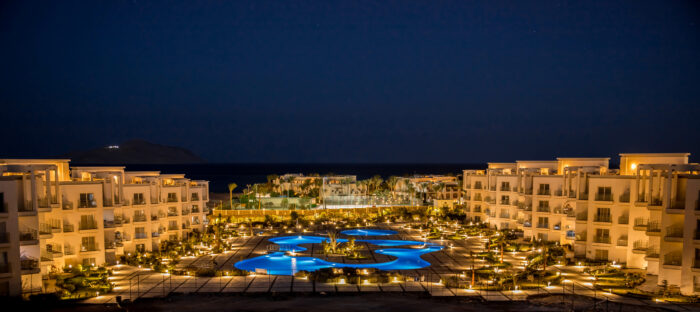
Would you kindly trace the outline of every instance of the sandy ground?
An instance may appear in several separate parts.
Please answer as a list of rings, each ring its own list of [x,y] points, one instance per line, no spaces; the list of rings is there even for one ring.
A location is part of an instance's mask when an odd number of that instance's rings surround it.
[[[313,295],[262,295],[258,296],[242,295],[210,295],[196,294],[194,295],[176,295],[163,299],[141,299],[127,307],[126,311],[145,311],[149,312],[166,311],[195,311],[199,312],[216,311],[256,311],[294,312],[311,311],[334,312],[346,311],[361,312],[396,312],[419,311],[423,312],[484,311],[571,311],[571,297],[552,296],[534,299],[529,302],[482,302],[475,299],[454,297],[440,298],[411,294]],[[661,307],[622,305],[612,303],[598,302],[596,311],[632,311],[636,312],[655,311],[670,311]],[[78,312],[107,311],[125,311],[114,305],[80,305],[48,309],[52,311],[74,311]],[[575,296],[575,311],[595,311],[592,298]],[[681,310],[692,311],[700,307],[687,307]]]

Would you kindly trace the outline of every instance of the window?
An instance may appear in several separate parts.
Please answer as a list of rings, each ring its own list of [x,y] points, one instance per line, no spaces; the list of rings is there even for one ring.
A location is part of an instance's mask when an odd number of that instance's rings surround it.
[[[597,212],[595,218],[595,222],[611,222],[610,208],[597,208]]]
[[[550,195],[550,188],[549,184],[539,184],[539,188],[538,195]]]
[[[607,261],[608,259],[608,250],[604,250],[598,249],[599,250],[595,250],[595,259],[599,261]]]
[[[549,201],[543,200],[545,201],[540,201],[538,202],[538,206],[537,211],[540,212],[550,212],[549,203]]]
[[[508,205],[510,204],[509,197],[508,195],[502,195],[501,198],[501,203],[499,204],[504,205]]]
[[[199,199],[199,194],[195,192],[191,193],[191,200],[194,201],[198,201]]]
[[[135,238],[138,239],[142,239],[147,238],[146,232],[144,227],[136,227],[135,230]]]
[[[599,243],[610,243],[610,238],[609,229],[596,229],[596,235],[594,238],[594,242]],[[607,255],[606,258],[607,260]]]
[[[168,193],[167,200],[167,202],[177,202],[177,196],[175,192],[171,192],[173,193]]]
[[[596,200],[599,201],[612,201],[612,196],[611,187],[598,187],[598,190],[596,194]]]
[[[141,205],[145,204],[144,194],[142,193],[134,193],[133,196],[133,205]]]
[[[80,193],[79,208],[93,208],[97,206],[93,193]]]
[[[539,217],[538,220],[538,228],[549,228],[548,223],[548,217]]]
[[[509,191],[511,190],[509,182],[502,182],[501,185],[501,191]]]
[[[7,213],[8,211],[8,210],[5,204],[4,197],[4,193],[2,192],[0,192],[0,213]]]
[[[97,229],[97,223],[94,216],[92,215],[81,215],[81,217],[79,227],[80,230],[92,230]]]
[[[91,266],[95,266],[96,264],[95,258],[84,258],[83,261],[83,266],[86,267]]]
[[[140,210],[134,210],[134,214],[133,219],[134,217],[134,222],[143,222],[147,221],[147,218],[144,210],[142,209]]]
[[[178,215],[177,208],[178,207],[168,207],[168,215],[169,217],[176,216]]]
[[[8,259],[8,253],[5,251],[4,251],[0,253],[0,273],[9,273],[10,271],[10,265]]]
[[[81,251],[85,252],[88,251],[97,251],[98,247],[95,241],[95,237],[91,236],[89,237],[82,237],[81,242]],[[94,259],[93,261],[90,263],[94,263]]]

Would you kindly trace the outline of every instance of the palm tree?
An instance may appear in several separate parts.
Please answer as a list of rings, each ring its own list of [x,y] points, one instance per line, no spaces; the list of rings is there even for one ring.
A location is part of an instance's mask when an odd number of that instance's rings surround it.
[[[237,187],[237,184],[235,183],[230,183],[229,182],[228,187],[230,194],[230,209],[233,209],[232,198],[232,194],[233,190]]]
[[[395,187],[396,187],[399,181],[399,178],[395,176],[390,176],[388,180],[386,182],[388,186],[393,200],[395,192]]]

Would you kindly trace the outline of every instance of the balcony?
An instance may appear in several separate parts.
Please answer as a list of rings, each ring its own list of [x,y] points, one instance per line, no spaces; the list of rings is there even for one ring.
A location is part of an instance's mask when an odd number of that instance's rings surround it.
[[[595,201],[613,201],[613,195],[611,194],[606,193],[600,194],[602,193],[596,193],[595,197]]]
[[[676,253],[669,253],[664,256],[664,260],[663,264],[665,265],[676,266],[681,266],[682,264],[682,256]]]
[[[190,210],[186,209],[184,209],[183,208],[182,213],[183,216],[188,215],[190,214]]]
[[[4,263],[0,264],[0,274],[7,274],[11,272],[11,263]]]
[[[146,222],[147,220],[147,219],[146,215],[140,214],[142,215],[134,215],[133,219],[135,223],[136,222]]]
[[[115,224],[114,220],[103,220],[103,224],[104,228],[115,228]]]
[[[650,248],[646,251],[646,258],[658,259],[659,258],[659,254],[658,250]]]
[[[79,201],[78,206],[78,208],[96,208],[97,206],[97,202],[94,200],[90,200],[92,201]]]
[[[105,241],[105,249],[108,250],[112,250],[116,248],[116,243],[113,241]]]
[[[38,234],[36,230],[23,230],[25,231],[20,231],[19,235],[20,245],[35,245],[39,243],[38,238]]]
[[[675,226],[671,226],[666,228],[666,230],[665,241],[670,242],[682,242],[683,236],[683,227]]]
[[[544,229],[549,229],[549,227],[548,223],[538,223],[537,228]]]
[[[647,227],[648,227],[647,220],[642,218],[636,218],[633,226],[634,230],[642,231],[646,231]]]
[[[158,232],[152,232],[151,236],[154,238],[156,238],[160,237],[160,233]]]
[[[623,224],[625,225],[629,223],[629,219],[628,215],[623,215],[619,217],[618,218],[618,224]]]
[[[553,228],[555,230],[561,230],[561,224],[559,223],[557,224],[555,224]]]
[[[620,194],[619,199],[618,197],[619,202],[624,203],[629,203],[630,201],[630,194],[628,190],[621,195]]]
[[[80,231],[89,230],[94,230],[98,229],[98,227],[97,222],[93,221],[88,221],[86,222],[80,222],[79,225],[79,229]]]
[[[593,237],[593,242],[595,243],[610,244],[611,238],[610,240],[610,236],[597,236],[597,235]]]
[[[167,216],[170,217],[174,217],[178,216],[178,213],[175,211],[168,211]]]
[[[128,224],[130,223],[130,219],[122,216],[120,217],[115,217],[115,219],[114,221],[117,226],[124,225],[124,224]]]
[[[611,223],[611,219],[612,219],[610,214],[596,214],[594,217],[594,222],[600,222],[607,223]]]
[[[663,200],[659,197],[655,197],[650,201],[649,206],[662,206],[663,204]]]
[[[192,213],[198,213],[200,212],[199,208],[195,206],[195,207],[192,208]]]
[[[169,225],[168,227],[168,231],[177,231],[179,229],[177,225]]]
[[[500,205],[510,205],[510,201],[508,200],[501,200],[500,203]]]
[[[190,224],[182,224],[182,229],[190,229]]]
[[[39,261],[35,259],[21,259],[20,261],[20,265],[22,272],[22,274],[35,274],[40,272]]]
[[[63,226],[63,232],[66,233],[71,233],[75,231],[74,226],[73,224],[64,223]]]
[[[548,213],[550,212],[550,207],[548,206],[538,206],[537,208],[537,212]]]
[[[501,189],[501,191],[507,192],[511,191],[511,187],[509,186],[502,186]]]
[[[550,196],[551,194],[550,190],[548,189],[540,189],[539,191],[538,189],[537,195],[544,196]]]
[[[576,215],[576,221],[587,221],[588,219],[588,214],[587,212],[583,212]]]
[[[661,232],[661,228],[658,223],[649,223],[646,230],[647,235],[658,236],[659,236]]]
[[[144,239],[148,238],[148,237],[147,233],[135,233],[135,236],[134,234],[135,239]]]
[[[168,203],[173,203],[177,202],[177,198],[174,198],[168,197],[167,200]]]
[[[530,221],[526,221],[523,223],[523,227],[529,227],[527,228],[531,227],[531,223]]]
[[[141,198],[137,198],[133,200],[132,205],[145,205],[146,203],[145,199]]]
[[[99,247],[100,246],[96,243],[94,244],[85,244],[81,245],[80,253],[85,253],[96,252],[100,250]]]
[[[73,202],[69,201],[64,199],[62,205],[62,209],[65,210],[72,210],[74,209],[74,205]]]
[[[646,242],[642,241],[635,241],[633,244],[633,252],[638,253],[646,253],[646,252],[648,249],[648,245]]]
[[[628,239],[626,238],[621,238],[617,240],[617,246],[628,246]]]
[[[158,215],[151,215],[151,221],[157,221],[159,219]]]
[[[575,241],[583,242],[587,241],[587,233],[585,232],[581,232],[583,233],[577,233],[575,237]]]

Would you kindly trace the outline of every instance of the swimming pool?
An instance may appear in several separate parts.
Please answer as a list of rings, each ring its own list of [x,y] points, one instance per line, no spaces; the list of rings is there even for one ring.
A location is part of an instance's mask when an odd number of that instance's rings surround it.
[[[268,240],[280,246],[280,252],[276,252],[266,255],[239,261],[234,266],[239,269],[254,272],[258,269],[265,269],[269,275],[292,275],[299,271],[314,271],[324,268],[375,268],[383,270],[407,270],[428,267],[430,263],[422,259],[420,255],[441,250],[444,247],[436,244],[416,241],[390,240],[356,240],[356,242],[364,242],[380,246],[392,247],[403,246],[419,246],[423,248],[390,248],[375,250],[375,253],[393,256],[398,259],[382,263],[350,264],[331,262],[313,257],[299,257],[286,254],[286,251],[299,252],[307,249],[297,245],[319,243],[330,240],[326,237],[310,236],[288,236],[273,238]],[[346,242],[346,239],[338,239],[337,242]]]
[[[374,229],[353,229],[351,230],[346,230],[341,232],[341,234],[347,235],[358,236],[383,236],[397,234],[397,231],[390,230]]]

